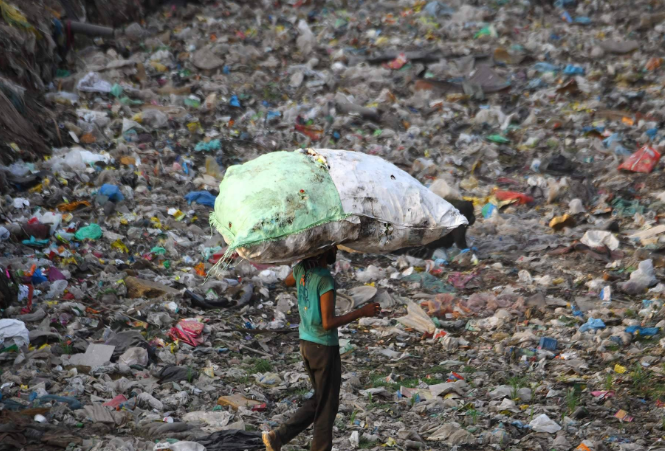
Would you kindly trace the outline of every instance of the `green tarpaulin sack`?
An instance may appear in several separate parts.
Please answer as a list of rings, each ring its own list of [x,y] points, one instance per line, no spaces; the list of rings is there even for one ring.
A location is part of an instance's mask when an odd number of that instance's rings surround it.
[[[424,245],[439,238],[460,225],[466,224],[466,218],[447,202],[436,195],[407,173],[379,157],[349,151],[325,149],[310,149],[290,152],[281,151],[267,154],[244,164],[230,167],[220,185],[220,189],[210,221],[229,245],[228,253],[236,251],[244,258],[259,263],[285,263],[311,256],[334,244],[342,244],[357,251],[375,253],[387,252],[409,246]]]

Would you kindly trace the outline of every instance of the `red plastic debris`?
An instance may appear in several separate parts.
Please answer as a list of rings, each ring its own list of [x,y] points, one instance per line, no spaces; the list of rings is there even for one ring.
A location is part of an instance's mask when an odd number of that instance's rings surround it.
[[[651,173],[662,155],[656,150],[649,146],[645,145],[626,159],[617,169],[621,169],[633,172],[647,173]]]

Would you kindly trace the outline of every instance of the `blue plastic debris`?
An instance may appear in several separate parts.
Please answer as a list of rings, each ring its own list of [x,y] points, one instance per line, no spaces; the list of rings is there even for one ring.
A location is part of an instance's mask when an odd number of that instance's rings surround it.
[[[555,351],[559,342],[555,339],[546,337],[541,337],[540,341],[539,342],[539,348],[542,349],[553,351]]]
[[[31,281],[34,286],[36,286],[48,280],[46,276],[43,275],[40,268],[36,268],[31,278]]]
[[[600,319],[589,318],[587,322],[588,323],[583,324],[579,329],[580,332],[586,332],[590,330],[597,330],[602,329],[606,327],[605,323]]]
[[[428,3],[423,10],[429,15],[434,17],[447,15],[451,15],[455,13],[455,10],[451,8],[443,3],[437,0],[433,0]]]
[[[633,326],[629,326],[624,330],[628,333],[646,336],[653,336],[659,333],[659,328],[655,327],[651,327]]]
[[[100,187],[98,193],[105,196],[110,200],[115,202],[125,200],[124,196],[120,190],[118,186],[111,184],[105,184]]]
[[[619,156],[628,156],[632,155],[633,152],[628,149],[622,145],[617,145],[614,150],[614,153]]]
[[[266,116],[266,120],[270,120],[281,116],[281,112],[277,111],[271,111],[273,110],[269,111],[268,111]]]
[[[574,22],[577,24],[583,25],[587,25],[591,23],[591,19],[589,17],[583,16],[579,16],[574,19]]]
[[[77,410],[83,408],[83,406],[80,401],[73,397],[69,397],[53,395],[43,395],[35,400],[40,404],[48,402],[52,403],[55,402],[59,402],[68,404],[69,408],[72,410]]]
[[[563,73],[566,75],[583,75],[585,72],[584,68],[577,66],[569,64],[564,69]]]
[[[237,95],[233,95],[230,100],[229,104],[230,106],[240,108],[241,106],[240,102]]]
[[[527,89],[535,90],[543,88],[547,86],[547,83],[540,78],[533,78],[535,79],[530,80],[527,85]]]
[[[556,65],[544,62],[540,62],[535,64],[533,68],[537,71],[540,72],[558,72],[560,69],[560,67]]]
[[[618,143],[622,140],[622,134],[620,133],[613,133],[608,137],[604,139],[603,140],[603,144],[606,148],[610,148],[613,144]]]
[[[189,204],[195,202],[209,207],[214,208],[214,205],[216,197],[209,192],[204,190],[198,191],[191,192],[184,196],[188,203]]]
[[[491,217],[497,210],[497,206],[491,203],[489,203],[482,207],[482,214],[485,219],[487,219]]]
[[[37,239],[33,236],[32,236],[27,240],[23,240],[22,243],[23,244],[27,246],[38,248],[47,246],[50,242],[50,240],[48,239],[42,239],[44,240]]]

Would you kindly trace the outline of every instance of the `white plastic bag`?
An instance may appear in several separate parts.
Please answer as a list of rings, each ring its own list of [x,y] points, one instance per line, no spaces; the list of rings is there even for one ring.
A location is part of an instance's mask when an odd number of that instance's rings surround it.
[[[412,301],[407,301],[407,315],[396,319],[400,323],[407,327],[413,328],[424,333],[434,333],[436,327],[434,323],[421,307]]]
[[[193,411],[185,414],[182,418],[184,422],[200,422],[204,423],[209,427],[215,430],[221,430],[225,428],[233,417],[233,414],[226,411],[214,411],[210,412],[206,411]]]
[[[555,433],[562,429],[557,423],[552,420],[545,414],[541,414],[533,419],[529,424],[533,431],[540,432]]]
[[[611,250],[616,250],[619,246],[619,242],[617,238],[609,231],[594,230],[588,230],[584,235],[580,241],[584,244],[591,247],[599,247],[605,245]]]
[[[643,292],[649,287],[656,285],[657,281],[654,270],[652,261],[650,258],[649,260],[645,260],[639,263],[638,269],[631,273],[628,281],[619,284],[619,287],[625,292],[629,294],[638,294]]]
[[[196,442],[188,441],[180,441],[175,443],[159,443],[154,446],[153,450],[157,451],[158,450],[181,451],[206,451],[206,447]]]
[[[0,319],[0,345],[4,345],[4,347],[8,347],[15,343],[20,348],[29,344],[30,342],[29,334],[28,330],[23,322],[15,319]]]
[[[119,362],[125,364],[129,366],[136,365],[147,366],[148,362],[148,353],[146,349],[139,347],[132,347],[126,350],[119,358]]]
[[[432,183],[429,188],[432,192],[444,199],[461,199],[461,195],[459,191],[455,188],[450,186],[444,179],[439,178]]]
[[[143,123],[149,127],[154,128],[165,128],[168,124],[168,116],[164,113],[156,109],[147,109],[142,112]]]
[[[78,91],[90,92],[107,93],[111,93],[112,85],[107,81],[102,79],[99,73],[90,72],[79,80],[77,87]]]
[[[297,46],[301,53],[306,56],[312,52],[314,44],[316,41],[315,37],[307,23],[307,22],[301,19],[298,24],[298,30],[300,34],[296,41]]]
[[[84,171],[89,164],[93,164],[98,162],[111,163],[111,156],[103,154],[97,154],[79,147],[75,147],[70,149],[65,149],[66,153],[63,153],[63,149],[59,149],[60,154],[56,154],[54,157],[47,161],[46,165],[56,172],[65,170],[78,171]]]

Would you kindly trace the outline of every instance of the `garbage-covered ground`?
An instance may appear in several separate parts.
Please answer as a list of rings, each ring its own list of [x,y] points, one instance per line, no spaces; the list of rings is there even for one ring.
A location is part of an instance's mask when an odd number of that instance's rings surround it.
[[[207,277],[226,249],[220,234],[212,233],[207,221],[225,169],[270,151],[306,147],[339,148],[379,155],[401,167],[442,196],[474,201],[477,220],[467,233],[471,249],[437,250],[431,259],[339,253],[335,268],[340,312],[371,299],[382,304],[382,315],[342,328],[343,389],[335,433],[336,449],[665,450],[665,373],[663,324],[665,180],[660,155],[664,148],[663,51],[665,8],[658,2],[634,1],[383,1],[290,1],[170,5],[127,27],[115,42],[77,36],[42,104],[51,110],[60,130],[51,156],[39,161],[21,161],[26,149],[10,142],[12,164],[2,168],[2,318],[0,322],[0,450],[233,450],[263,448],[256,435],[284,421],[311,392],[298,350],[296,292],[282,286],[290,268],[251,264],[236,258],[222,273]],[[5,7],[21,3],[1,1],[0,27],[19,27]],[[307,449],[311,435],[303,434],[285,449]]]

